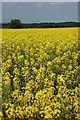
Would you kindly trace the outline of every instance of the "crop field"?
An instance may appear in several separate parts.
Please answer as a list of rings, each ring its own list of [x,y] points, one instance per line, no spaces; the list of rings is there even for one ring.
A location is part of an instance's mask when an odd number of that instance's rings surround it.
[[[2,120],[80,120],[80,93],[79,74],[79,70],[80,66],[78,64],[78,28],[53,28],[51,29],[3,29],[2,32]]]

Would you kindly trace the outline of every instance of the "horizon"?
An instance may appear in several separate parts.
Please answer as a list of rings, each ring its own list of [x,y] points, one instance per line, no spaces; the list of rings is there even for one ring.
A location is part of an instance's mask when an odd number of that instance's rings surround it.
[[[67,21],[63,22],[65,21],[60,22],[56,22],[52,21],[54,22],[38,22],[28,23],[24,23],[20,22],[23,24],[36,24],[49,23],[55,23],[53,24],[62,23],[79,23],[79,21]],[[0,23],[1,24],[8,24],[9,22],[5,23]],[[13,20],[14,20],[14,19],[13,18]]]

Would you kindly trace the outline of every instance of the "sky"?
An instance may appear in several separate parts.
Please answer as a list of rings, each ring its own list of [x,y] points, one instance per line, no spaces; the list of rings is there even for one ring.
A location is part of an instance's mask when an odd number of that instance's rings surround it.
[[[0,1],[5,2],[79,2],[79,0],[0,0]]]
[[[73,21],[78,21],[78,3],[76,2],[2,2],[2,22],[5,23],[10,22],[11,19],[17,19],[17,18],[21,20],[22,23],[34,23],[49,22],[62,22],[71,21],[75,22]]]

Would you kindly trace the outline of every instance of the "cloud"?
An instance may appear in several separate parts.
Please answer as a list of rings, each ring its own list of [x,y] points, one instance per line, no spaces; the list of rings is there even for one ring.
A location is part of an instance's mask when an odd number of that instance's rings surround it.
[[[50,2],[51,7],[52,6],[57,5],[64,5],[65,2]]]
[[[43,4],[43,2],[37,2],[36,5],[38,8],[42,8]]]

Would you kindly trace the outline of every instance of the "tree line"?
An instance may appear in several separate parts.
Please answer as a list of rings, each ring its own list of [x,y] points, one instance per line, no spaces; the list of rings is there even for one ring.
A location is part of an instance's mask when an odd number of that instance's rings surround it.
[[[80,27],[80,23],[78,22],[71,22],[73,21],[67,22],[60,22],[58,23],[50,22],[36,23],[29,23],[25,24],[27,23],[23,23],[18,19],[13,19],[9,22],[11,23],[4,23],[2,24],[2,28],[12,28],[16,29],[23,28],[60,28],[64,27],[62,28],[67,27]]]

